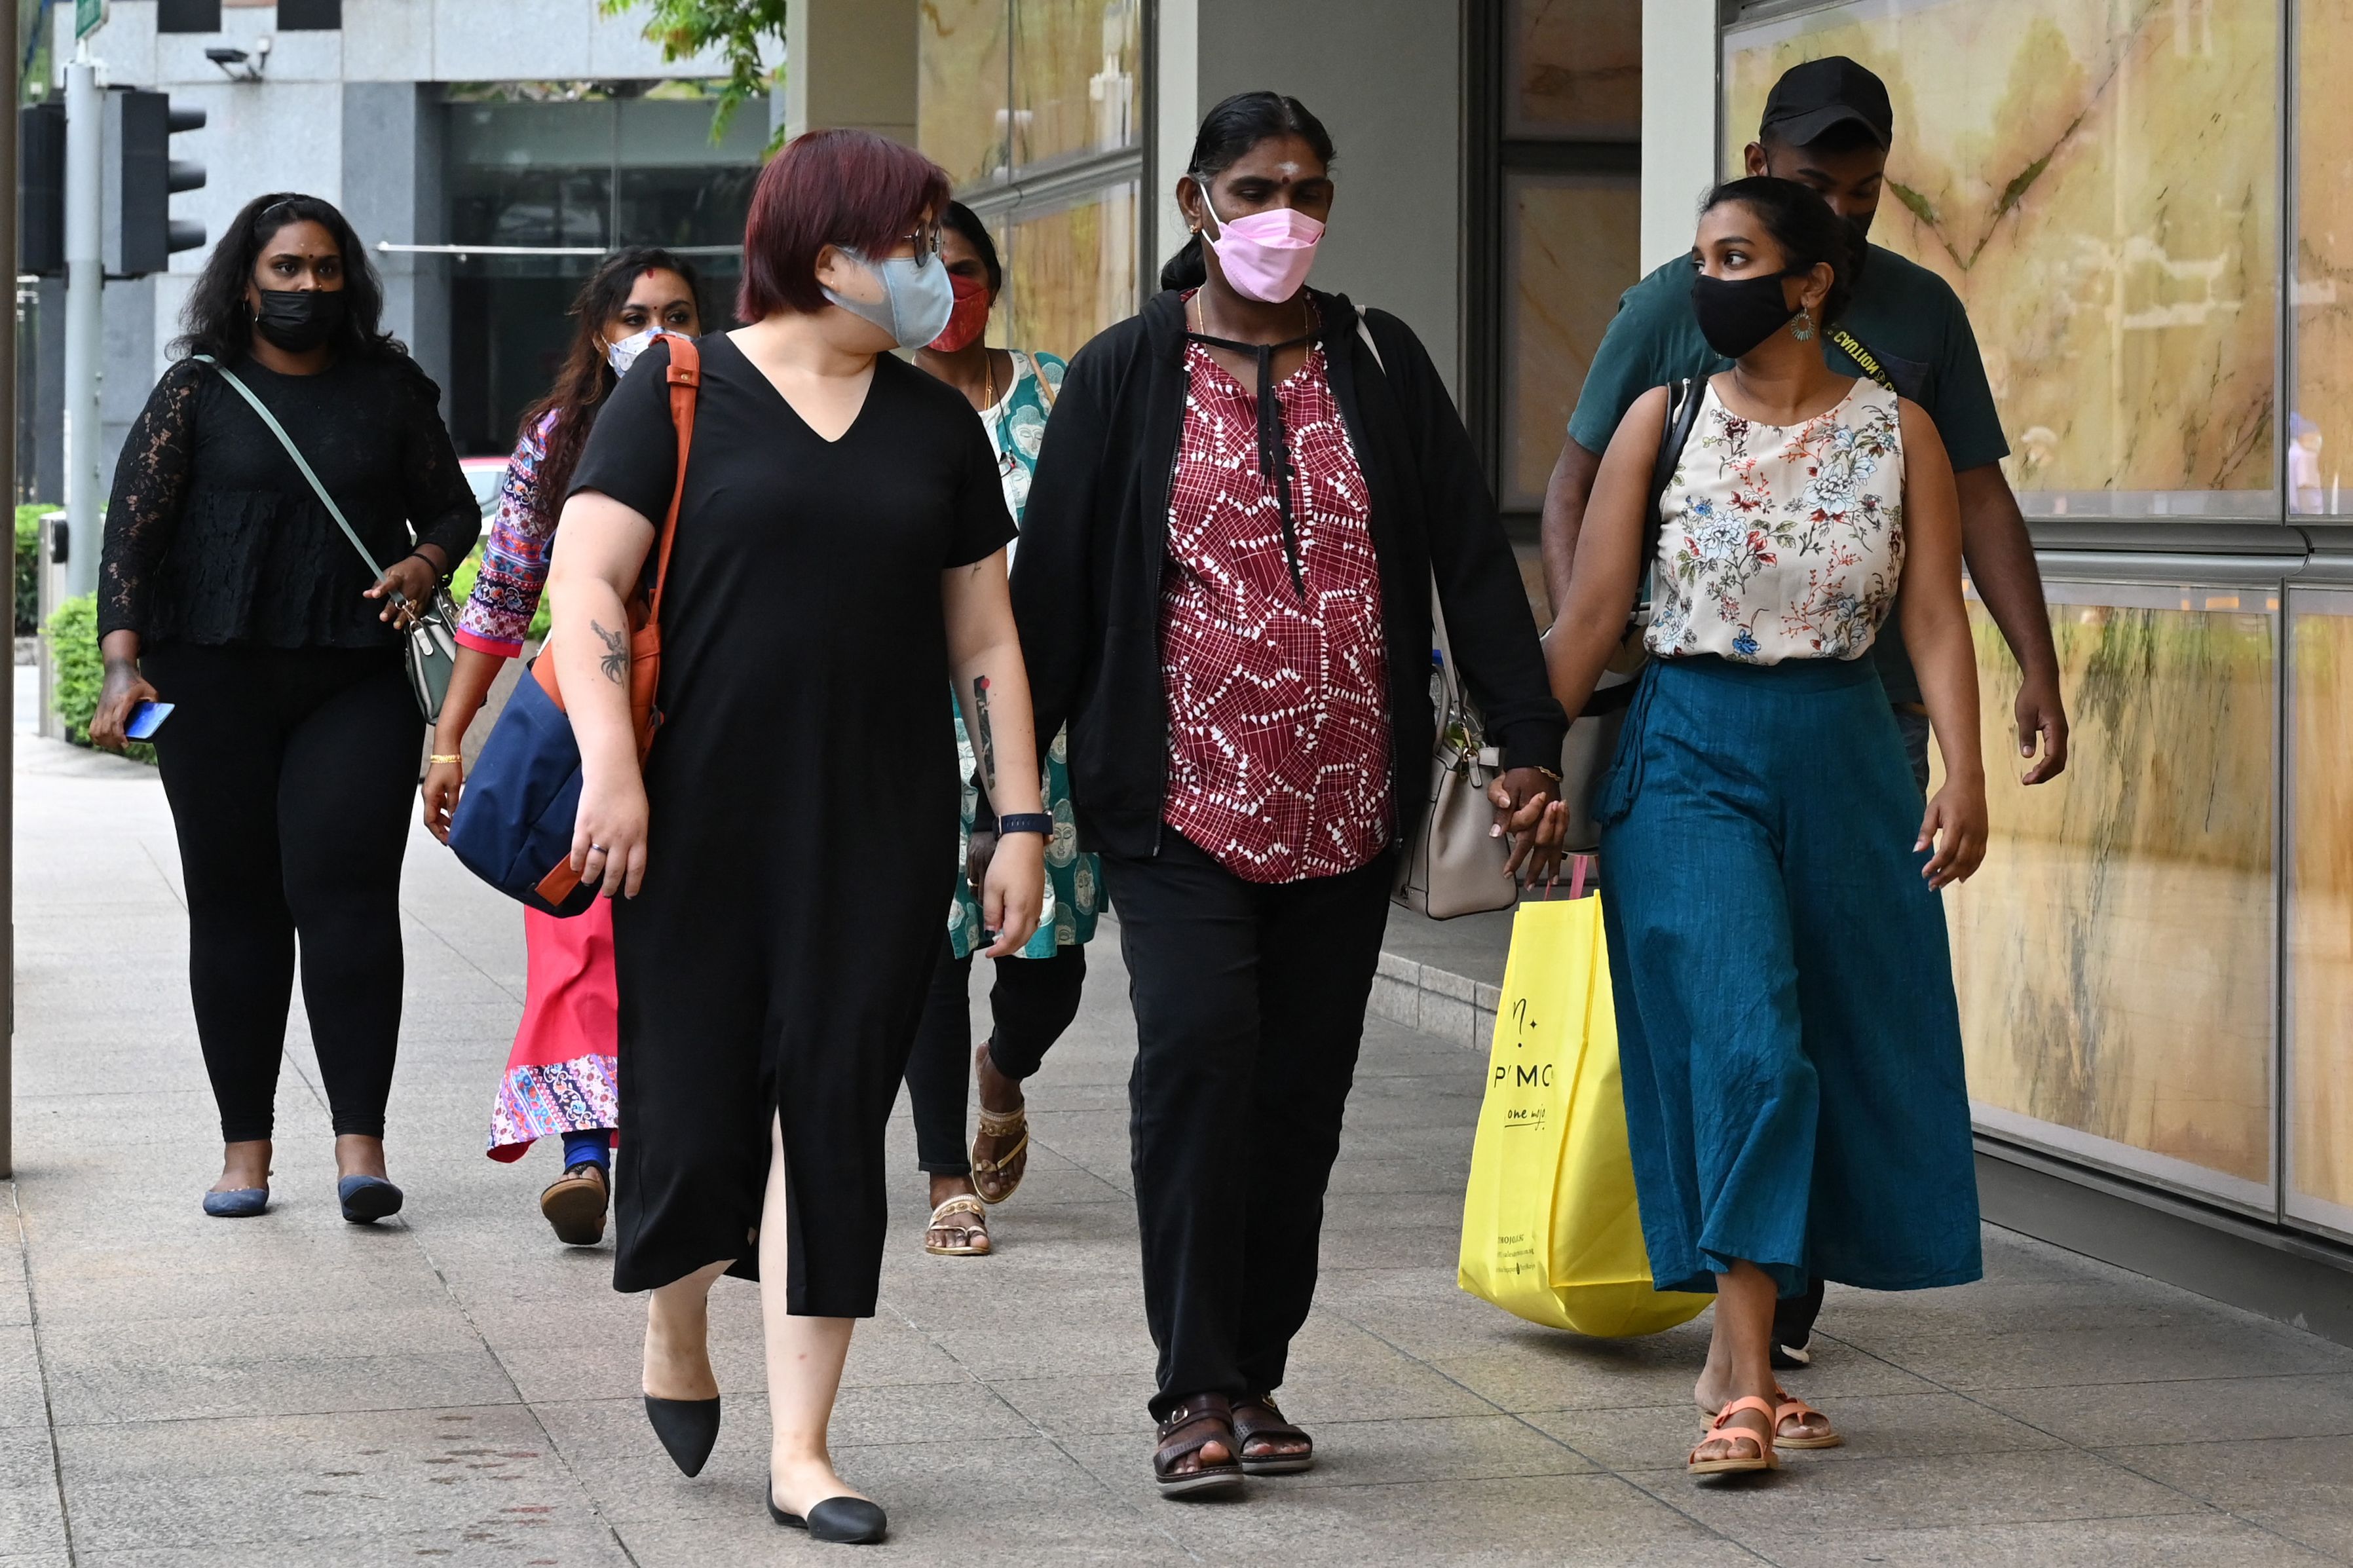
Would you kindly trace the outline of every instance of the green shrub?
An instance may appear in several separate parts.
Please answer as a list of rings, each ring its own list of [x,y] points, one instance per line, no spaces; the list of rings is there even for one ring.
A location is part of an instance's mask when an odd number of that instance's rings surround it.
[[[52,659],[54,705],[70,743],[89,747],[88,727],[94,715],[102,683],[103,663],[98,642],[95,595],[87,594],[60,602],[43,631]],[[126,753],[134,760],[153,764],[155,757],[151,744],[132,742]]]
[[[42,544],[39,522],[41,515],[59,509],[52,503],[39,502],[18,505],[16,510],[16,536],[14,567],[15,595],[15,636],[30,637],[38,629],[38,576]]]

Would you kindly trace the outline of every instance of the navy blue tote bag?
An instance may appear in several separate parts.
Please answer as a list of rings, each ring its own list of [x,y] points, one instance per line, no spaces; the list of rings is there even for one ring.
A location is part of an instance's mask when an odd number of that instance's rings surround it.
[[[450,826],[448,844],[462,864],[499,890],[548,914],[565,918],[586,911],[596,893],[583,883],[569,863],[582,784],[580,752],[561,698],[554,663],[543,647],[503,710],[464,784]],[[653,702],[660,664],[659,615],[689,457],[699,381],[699,353],[691,339],[664,333],[671,353],[667,375],[678,447],[673,493],[659,536],[653,588],[631,607],[630,710],[642,759],[659,722]]]

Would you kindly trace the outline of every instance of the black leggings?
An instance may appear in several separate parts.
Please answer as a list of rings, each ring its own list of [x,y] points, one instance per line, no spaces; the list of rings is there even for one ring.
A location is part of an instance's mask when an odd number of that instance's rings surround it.
[[[964,1130],[973,1054],[969,997],[971,954],[958,960],[944,940],[905,1076],[916,1130],[920,1170],[934,1174],[968,1175],[971,1169]],[[997,961],[989,1001],[994,1026],[988,1047],[997,1071],[1018,1081],[1036,1073],[1046,1053],[1076,1017],[1085,973],[1084,947],[1067,944],[1050,958]]]
[[[396,651],[244,648],[166,644],[144,654],[142,672],[174,710],[153,738],[179,842],[189,918],[191,999],[226,1142],[269,1138],[300,938],[303,995],[335,1132],[382,1136],[400,1019],[404,967],[397,898],[423,725]]]

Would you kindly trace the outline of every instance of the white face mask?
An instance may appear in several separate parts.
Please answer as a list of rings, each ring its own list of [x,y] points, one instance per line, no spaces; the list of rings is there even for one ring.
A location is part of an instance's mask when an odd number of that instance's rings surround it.
[[[617,375],[626,375],[633,363],[659,334],[659,329],[649,328],[607,344],[607,361]]]

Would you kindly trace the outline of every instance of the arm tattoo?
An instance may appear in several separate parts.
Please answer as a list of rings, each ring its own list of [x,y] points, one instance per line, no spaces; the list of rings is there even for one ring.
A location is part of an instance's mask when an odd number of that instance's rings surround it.
[[[607,679],[617,685],[626,684],[629,662],[628,641],[621,635],[608,629],[592,619],[591,630],[604,645],[606,650],[599,658],[600,669]]]
[[[997,784],[997,774],[988,703],[989,679],[985,675],[976,677],[973,683],[975,717],[977,728],[978,758],[984,784],[993,796]]]

